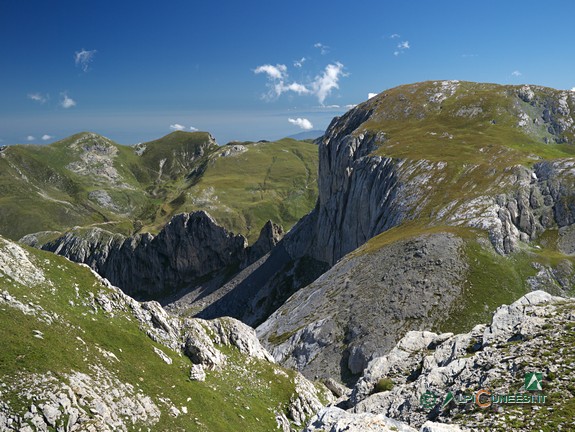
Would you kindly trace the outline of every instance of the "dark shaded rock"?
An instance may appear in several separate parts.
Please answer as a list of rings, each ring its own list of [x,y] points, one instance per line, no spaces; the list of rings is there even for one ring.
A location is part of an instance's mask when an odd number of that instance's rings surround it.
[[[283,238],[284,234],[283,228],[269,220],[268,220],[260,232],[258,239],[249,249],[247,261],[247,265],[243,265],[242,267],[246,267],[259,259],[271,251],[276,244]]]
[[[83,233],[70,232],[52,242],[46,244],[41,248],[57,253],[77,262],[85,263],[113,284],[122,288],[127,293],[139,299],[157,299],[186,287],[193,286],[206,278],[211,278],[221,271],[237,270],[246,257],[247,240],[242,236],[232,234],[216,224],[208,213],[202,211],[193,213],[176,215],[156,237],[146,233],[127,238],[95,228]]]

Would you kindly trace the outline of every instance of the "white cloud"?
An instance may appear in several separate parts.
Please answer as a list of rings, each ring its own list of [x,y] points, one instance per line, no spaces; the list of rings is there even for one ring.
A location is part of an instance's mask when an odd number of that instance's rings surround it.
[[[42,104],[46,102],[47,101],[49,97],[48,94],[44,95],[43,95],[39,93],[30,93],[27,95],[28,99],[38,102]]]
[[[516,70],[512,72],[511,75],[515,77],[518,77],[522,75],[522,73],[520,71]]]
[[[300,95],[310,93],[310,90],[305,85],[295,82],[288,84],[285,81],[288,77],[286,65],[278,64],[275,66],[268,64],[257,67],[254,71],[255,74],[259,74],[263,73],[266,74],[269,82],[267,86],[271,89],[264,97],[268,99],[278,98],[283,93],[290,91],[294,92]]]
[[[399,34],[395,33],[391,35],[388,37],[391,39],[397,39],[401,37]]]
[[[312,85],[313,91],[321,105],[323,105],[326,98],[330,94],[333,89],[339,89],[339,80],[341,76],[345,76],[343,72],[344,65],[338,62],[335,63],[327,65],[322,75],[316,77]]]
[[[267,74],[270,79],[277,80],[281,80],[287,77],[287,67],[282,64],[278,64],[275,66],[269,64],[265,64],[256,68],[253,72],[257,74],[263,73]]]
[[[294,64],[294,67],[299,68],[301,68],[306,60],[308,60],[304,57],[303,57],[299,60],[295,60],[293,64]]]
[[[304,118],[298,118],[294,119],[292,118],[288,118],[288,121],[293,124],[298,126],[299,127],[304,130],[311,130],[313,129],[313,125],[308,119]]]
[[[394,56],[399,56],[399,55],[404,53],[404,51],[410,49],[411,47],[409,41],[403,41],[399,43],[398,44],[396,49],[393,53]]]
[[[170,127],[170,129],[177,131],[181,131],[186,129],[186,127],[182,125],[175,123],[177,124],[172,124],[168,127]]]
[[[314,94],[323,107],[326,97],[330,94],[333,89],[339,88],[339,80],[341,76],[347,76],[343,72],[344,65],[338,62],[334,64],[328,64],[322,74],[315,77],[313,81],[304,84],[296,82],[287,83],[288,75],[286,65],[279,64],[275,66],[268,64],[260,66],[253,70],[254,74],[259,74],[263,73],[267,75],[269,92],[263,96],[266,99],[274,99],[280,97],[283,93],[292,92],[301,95]]]
[[[86,73],[89,69],[90,63],[92,62],[95,54],[98,51],[94,50],[86,50],[82,48],[82,50],[75,52],[74,58],[76,66],[81,68]]]
[[[345,105],[345,108],[349,110],[350,109],[352,109],[356,107],[358,105],[356,104],[347,104],[349,105]]]
[[[34,136],[30,135],[29,134],[26,138],[27,141],[33,141],[37,139]]]
[[[314,44],[314,48],[316,48],[320,50],[321,55],[325,55],[330,52],[329,51],[330,47],[319,42],[318,42]]]
[[[73,99],[68,96],[66,92],[62,92],[64,93],[61,93],[61,97],[60,106],[66,109],[73,107],[77,104],[76,103]]]
[[[192,126],[191,125],[189,129],[193,132],[195,132],[199,130],[199,129],[196,128]]]
[[[54,138],[54,137],[47,134],[45,134],[40,138],[44,141],[46,141]]]
[[[333,105],[322,106],[322,108],[329,109],[337,109],[341,108],[340,105],[335,104],[331,104]]]
[[[310,90],[305,86],[301,84],[294,82],[284,87],[284,91],[292,91],[297,93],[301,95],[302,94],[306,94],[310,92]]]
[[[372,92],[368,93],[368,99],[370,99],[376,96],[377,96],[378,93],[370,93]]]

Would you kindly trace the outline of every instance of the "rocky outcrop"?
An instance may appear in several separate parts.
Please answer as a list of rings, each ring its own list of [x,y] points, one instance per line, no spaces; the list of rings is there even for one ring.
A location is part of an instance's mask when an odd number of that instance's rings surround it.
[[[310,422],[304,432],[317,432],[329,430],[331,432],[418,432],[418,430],[404,423],[387,417],[381,414],[363,413],[353,414],[336,407],[331,406],[321,410]],[[452,425],[428,421],[419,428],[420,432],[463,432],[467,430],[459,427],[458,425]]]
[[[362,372],[370,359],[388,352],[407,329],[426,328],[443,319],[462,293],[468,265],[464,257],[463,240],[450,233],[436,233],[399,241],[372,251],[361,249],[343,259],[314,282],[296,293],[264,322],[257,329],[257,334],[279,363],[301,370],[307,377],[336,378],[349,381]]]
[[[331,432],[341,432],[345,431],[352,432],[390,432],[394,431],[403,432],[416,432],[416,429],[400,422],[386,417],[380,414],[373,414],[369,413],[355,414],[349,413],[337,407],[329,407],[321,410],[310,422],[304,432],[316,432],[328,430]]]
[[[272,250],[285,234],[282,227],[273,223],[270,219],[269,219],[263,227],[257,240],[249,249],[247,260],[242,266],[244,268],[260,259]]]
[[[572,168],[575,164],[573,160],[559,160],[536,163],[532,169],[520,166],[511,167],[508,174],[499,183],[506,185],[510,192],[481,196],[463,203],[446,221],[450,224],[463,224],[488,231],[492,243],[496,251],[502,254],[508,254],[519,249],[521,242],[526,243],[536,239],[546,230],[559,228],[563,238],[558,247],[564,252],[571,253],[573,241],[569,228],[575,221],[575,208],[572,203],[575,196],[575,173]]]
[[[561,407],[572,402],[574,396],[568,389],[573,379],[575,360],[570,347],[574,343],[572,330],[575,325],[575,300],[552,296],[542,291],[536,291],[526,295],[511,305],[499,307],[490,325],[478,325],[470,333],[455,335],[413,331],[408,333],[389,354],[372,360],[354,389],[349,402],[351,407],[345,415],[383,415],[407,423],[413,427],[420,427],[430,420],[442,423],[454,423],[473,430],[493,430],[508,425],[511,418],[516,430],[547,428],[558,430],[568,428],[569,419],[560,413]],[[485,416],[475,404],[475,393],[481,389],[489,389],[491,395],[506,394],[532,396],[547,396],[545,404],[529,402],[532,409],[524,410],[519,406],[492,401],[492,407]],[[525,374],[531,372],[542,373],[541,389],[534,393],[525,387]],[[383,378],[393,383],[390,390],[378,391],[376,384]],[[432,402],[427,401],[424,408],[421,401],[424,394],[433,395]],[[449,392],[461,402],[445,401]],[[548,398],[551,390],[556,394],[563,394],[562,398]],[[466,402],[462,395],[472,395]]]
[[[270,221],[264,227],[257,242],[250,249],[247,245],[247,241],[243,236],[231,234],[218,225],[208,213],[202,211],[193,213],[176,215],[155,237],[146,233],[127,238],[121,235],[108,232],[100,228],[81,229],[69,232],[57,239],[42,245],[42,249],[62,255],[73,261],[86,264],[98,273],[134,297],[142,299],[160,299],[181,291],[188,292],[207,279],[217,278],[222,279],[231,271],[236,271],[241,265],[257,259],[269,251],[282,235],[282,229]],[[27,236],[21,240],[35,246],[35,236]]]

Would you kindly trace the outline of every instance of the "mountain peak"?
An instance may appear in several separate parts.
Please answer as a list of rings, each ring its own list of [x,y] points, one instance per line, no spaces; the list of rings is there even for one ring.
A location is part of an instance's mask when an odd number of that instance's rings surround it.
[[[427,81],[397,87],[384,91],[345,114],[340,121],[332,122],[331,134],[340,137],[351,134],[358,135],[364,134],[373,136],[379,149],[378,154],[411,159],[424,157],[429,160],[456,161],[468,163],[478,163],[495,158],[535,159],[571,156],[574,150],[571,145],[575,144],[575,92],[532,85],[505,85],[459,81]]]

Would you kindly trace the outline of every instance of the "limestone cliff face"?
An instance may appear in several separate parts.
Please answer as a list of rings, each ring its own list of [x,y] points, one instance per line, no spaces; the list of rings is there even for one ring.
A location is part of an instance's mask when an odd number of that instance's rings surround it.
[[[319,143],[319,196],[315,209],[296,224],[269,256],[225,286],[225,294],[203,312],[207,318],[228,313],[254,325],[259,324],[291,295],[372,237],[409,221],[423,225],[474,228],[486,233],[493,248],[501,255],[509,254],[538,239],[545,230],[559,230],[561,251],[575,250],[570,229],[575,213],[572,203],[575,195],[573,161],[567,158],[573,140],[574,124],[572,116],[575,99],[570,93],[532,86],[502,86],[451,81],[439,81],[402,86],[380,94],[333,121]],[[563,158],[546,161],[551,150]],[[564,147],[549,148],[549,143],[561,143]]]
[[[85,263],[116,286],[120,286],[127,293],[138,298],[162,298],[185,288],[191,290],[202,281],[212,278],[223,278],[224,273],[231,270],[237,270],[242,263],[247,263],[268,252],[281,233],[281,229],[270,222],[263,231],[256,250],[248,249],[246,239],[242,236],[229,233],[215,222],[208,213],[201,211],[193,213],[176,215],[155,237],[147,233],[128,238],[96,228],[81,232],[72,231],[52,242],[45,244],[42,248],[64,256],[75,262]]]
[[[310,256],[333,267],[311,284],[298,291],[258,327],[258,335],[277,360],[311,375],[349,380],[363,369],[372,357],[388,351],[408,331],[441,327],[442,318],[461,312],[466,300],[487,287],[497,287],[494,292],[508,292],[512,301],[530,287],[566,294],[574,289],[571,254],[575,251],[575,169],[575,161],[567,156],[573,140],[573,96],[549,89],[482,85],[453,82],[435,82],[393,89],[363,104],[333,122],[320,144],[319,200],[315,210],[286,236],[282,244],[292,257]],[[477,275],[481,256],[491,256],[518,276],[512,285],[497,279],[486,283],[487,274]],[[551,142],[562,144],[563,157],[547,160]],[[379,233],[385,233],[380,241],[345,256]],[[527,266],[518,269],[512,253],[519,252],[526,255]],[[547,253],[558,253],[562,263],[556,267],[544,258]],[[489,311],[498,306],[480,299],[481,308]],[[490,95],[498,95],[495,110],[487,103]],[[507,140],[497,143],[495,133],[508,133]],[[463,125],[475,135],[462,136]],[[421,226],[434,234],[418,235]],[[568,268],[566,279],[560,275],[562,267]],[[521,150],[529,142],[529,153]]]
[[[572,225],[574,218],[573,200],[575,180],[571,159],[535,162],[531,167],[522,163],[522,156],[504,147],[534,141],[533,151],[544,150],[547,142],[572,143],[575,130],[571,107],[575,104],[572,94],[534,86],[510,87],[444,81],[404,86],[378,96],[334,120],[319,144],[319,194],[317,207],[304,225],[286,238],[286,248],[295,256],[306,254],[330,265],[374,236],[407,220],[428,219],[433,223],[469,226],[488,230],[495,250],[503,254],[517,250],[520,241],[527,242],[534,239],[546,229]],[[464,121],[471,133],[486,134],[484,122],[516,133],[496,151],[490,150],[492,140],[479,138],[468,156],[469,139],[457,136],[458,122]],[[455,127],[440,134],[446,143],[431,143],[418,147],[409,140],[407,145],[395,140],[403,138],[402,134],[390,132],[399,122],[405,130],[420,128],[423,121],[430,121],[430,130],[419,131],[408,139],[424,142],[439,135],[434,129],[443,123],[453,122]],[[505,97],[497,109],[490,108],[489,96]],[[459,157],[450,156],[448,145],[461,147]],[[526,155],[531,160],[542,159],[534,153]],[[468,98],[481,98],[469,106]]]

